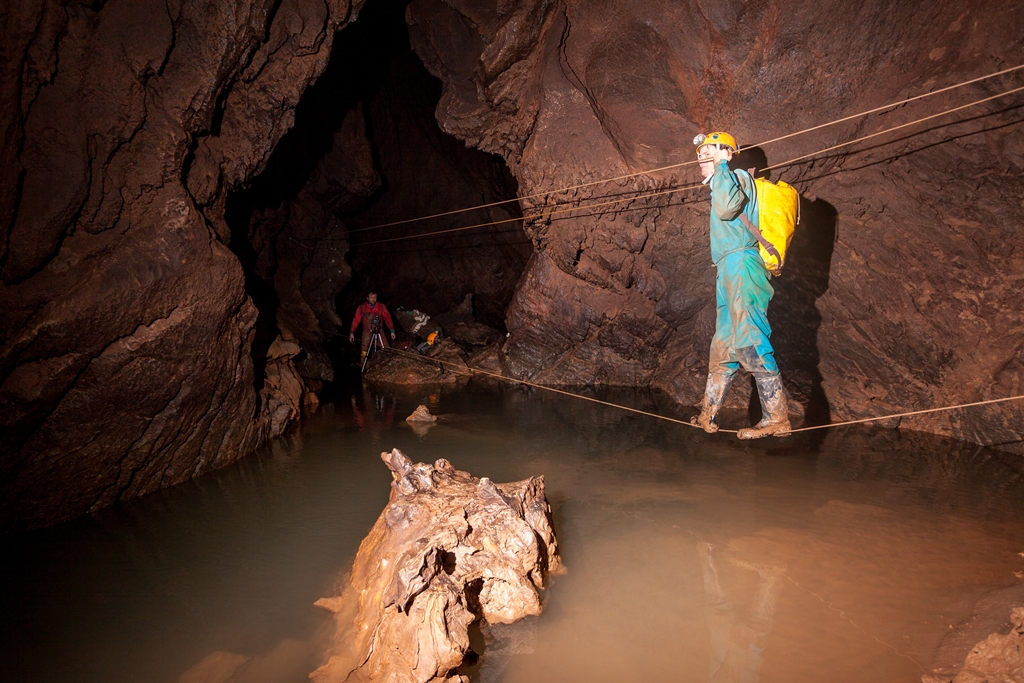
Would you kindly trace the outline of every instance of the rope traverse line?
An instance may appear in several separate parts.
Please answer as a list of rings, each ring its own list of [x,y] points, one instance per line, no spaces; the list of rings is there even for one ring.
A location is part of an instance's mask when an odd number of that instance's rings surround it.
[[[441,230],[356,243],[352,246],[363,246],[415,239],[522,221],[532,220],[559,214],[629,202],[641,199],[672,194],[700,188],[703,183],[638,194],[633,196],[596,203],[581,204],[577,206],[553,210],[512,218]],[[851,145],[888,133],[905,128],[1010,95],[1024,91],[1024,85],[1013,89],[895,126],[785,161],[759,170],[765,171],[791,166],[811,157]],[[960,122],[950,122],[947,126],[954,125]]]
[[[793,164],[813,156],[835,150],[840,147],[873,138],[886,133],[891,132],[965,109],[1009,95],[1024,91],[1024,86],[1008,90],[1008,91],[934,114],[878,132],[866,135],[849,142],[843,143],[792,159],[784,163],[766,167],[760,170],[770,170]],[[959,122],[953,122],[945,125],[950,126]]]
[[[693,184],[686,186],[642,194],[627,198],[621,198],[598,203],[593,203],[562,209],[558,209],[525,216],[435,231],[357,243],[353,246],[362,246],[414,239],[426,237],[515,222],[546,218],[553,215],[617,204],[652,197],[701,188],[702,184]]]
[[[458,365],[450,361],[426,357],[391,347],[387,347],[386,350],[411,357],[426,363],[436,363],[450,365],[476,373],[493,377],[497,379],[508,381],[584,400],[676,423],[692,427],[699,427],[686,421],[641,410],[577,394],[556,388],[513,378],[481,369]],[[731,433],[735,433],[735,430],[719,430]]]
[[[939,412],[957,409],[1012,401],[1024,399],[1024,395],[1008,397],[987,400],[944,407],[913,411],[877,417],[859,419],[824,425],[809,426],[790,430],[790,433],[802,432],[833,427],[899,418],[930,413]]]
[[[467,370],[471,373],[478,373],[499,379],[540,389],[659,419],[699,429],[703,428],[687,421],[605,401],[560,389],[510,377],[481,369],[458,365],[450,361],[430,358],[391,347],[384,349],[414,358],[423,362],[451,365]],[[1015,396],[994,399],[888,415],[799,428],[789,430],[786,434],[790,434],[802,432],[898,418],[1012,401],[1024,399],[1024,394]],[[717,433],[737,433],[739,430],[719,429]]]
[[[351,230],[350,233],[362,232],[448,216],[556,194],[598,185],[666,171],[697,163],[695,159],[661,167],[639,171],[627,174],[549,190],[515,198],[413,218],[407,219]],[[859,118],[897,107],[985,80],[1023,69],[1022,64],[933,91],[910,97],[900,101],[891,103],[815,126],[750,145],[745,147],[760,147]]]

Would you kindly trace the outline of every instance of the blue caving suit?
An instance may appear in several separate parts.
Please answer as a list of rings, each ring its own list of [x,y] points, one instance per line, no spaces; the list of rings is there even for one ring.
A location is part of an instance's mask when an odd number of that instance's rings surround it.
[[[738,217],[742,211],[754,225],[759,225],[757,199],[753,178],[746,171],[730,169],[726,160],[717,162],[710,184],[711,193],[710,238],[712,260],[717,267],[716,290],[716,331],[710,347],[709,372],[732,377],[741,366],[753,374],[778,375],[778,369],[770,340],[771,330],[767,317],[767,308],[774,293],[769,274],[758,251],[758,242]]]

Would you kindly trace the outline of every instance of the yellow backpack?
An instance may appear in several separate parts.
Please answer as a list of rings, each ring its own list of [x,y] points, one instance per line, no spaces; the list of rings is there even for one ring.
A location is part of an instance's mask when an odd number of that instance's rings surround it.
[[[759,252],[766,267],[772,275],[779,276],[785,261],[785,256],[799,220],[799,194],[792,186],[782,181],[774,183],[762,178],[754,178],[758,202],[758,214],[760,230],[741,212],[740,217],[747,228],[757,239],[760,245]]]

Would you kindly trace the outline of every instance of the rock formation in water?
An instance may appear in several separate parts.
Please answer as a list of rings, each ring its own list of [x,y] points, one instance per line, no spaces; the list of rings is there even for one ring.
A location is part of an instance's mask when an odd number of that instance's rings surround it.
[[[371,357],[364,375],[365,380],[374,384],[402,385],[441,384],[453,384],[468,379],[471,374],[464,354],[452,341],[442,340],[429,347],[422,355],[414,350],[386,350],[375,354]]]
[[[1012,624],[1008,634],[993,633],[974,647],[968,655],[960,672],[954,677],[943,677],[927,674],[922,677],[922,683],[1024,683],[1024,607],[1013,608],[1010,619]]]
[[[713,269],[708,252],[706,188],[635,200],[637,192],[698,184],[693,165],[550,195],[551,190],[694,160],[693,136],[700,131],[729,130],[749,145],[1024,62],[1024,15],[1012,0],[976,3],[913,1],[894,11],[891,3],[751,2],[644,3],[531,0],[483,5],[471,0],[413,0],[407,12],[414,49],[446,86],[436,116],[444,130],[507,160],[524,198],[524,215],[545,214],[526,222],[535,250],[508,312],[503,367],[517,377],[553,384],[610,384],[654,386],[691,405],[701,397],[714,318]],[[771,171],[803,191],[803,219],[769,313],[783,375],[795,397],[815,420],[862,417],[1018,394],[1024,386],[1024,321],[1019,296],[1024,258],[1024,139],[1019,94]],[[1020,72],[747,152],[741,163],[763,168],[1020,85]],[[905,420],[905,426],[1020,450],[1024,407],[1021,403]],[[621,203],[567,213],[565,202],[617,200]]]
[[[431,414],[427,406],[420,404],[411,415],[406,418],[407,422],[433,423],[437,421],[437,417]]]
[[[372,680],[429,682],[469,680],[456,672],[469,648],[468,627],[479,618],[490,624],[509,624],[529,615],[539,615],[542,608],[538,591],[544,587],[547,575],[564,572],[552,526],[542,476],[500,485],[458,470],[442,458],[432,465],[414,463],[399,450],[380,454],[393,476],[389,503],[362,544],[340,595],[319,600],[316,604],[335,613],[337,629],[329,661],[310,676],[317,683]]]

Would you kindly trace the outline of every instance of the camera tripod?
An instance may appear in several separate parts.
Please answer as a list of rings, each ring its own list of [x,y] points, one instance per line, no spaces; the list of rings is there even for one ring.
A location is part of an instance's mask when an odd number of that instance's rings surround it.
[[[365,373],[367,363],[373,353],[378,350],[386,347],[381,332],[379,320],[375,318],[371,326],[371,334],[368,348],[362,362],[361,373]]]

